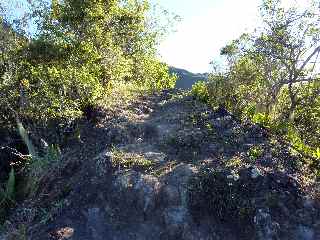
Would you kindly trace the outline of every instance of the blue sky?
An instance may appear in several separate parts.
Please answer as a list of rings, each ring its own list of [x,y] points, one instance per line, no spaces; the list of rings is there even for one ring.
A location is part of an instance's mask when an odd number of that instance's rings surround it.
[[[201,73],[210,71],[210,62],[213,60],[219,60],[219,53],[221,48],[231,41],[239,37],[242,33],[251,32],[261,24],[259,9],[262,0],[151,0],[151,2],[160,4],[160,6],[181,16],[183,20],[176,26],[176,32],[169,35],[161,44],[159,49],[159,53],[163,61],[173,66],[183,68],[196,73]],[[296,6],[299,8],[303,8],[310,4],[311,0],[282,0],[282,6],[286,8]]]
[[[210,61],[219,59],[219,55],[220,49],[232,40],[238,38],[242,33],[253,31],[259,24],[259,6],[262,0],[150,0],[151,2],[159,4],[162,8],[179,15],[183,19],[175,26],[176,32],[170,33],[161,43],[159,49],[159,54],[162,60],[170,65],[186,69],[193,72],[206,72],[210,71]],[[303,5],[311,0],[281,0],[287,6],[294,4]],[[23,4],[16,4],[12,15],[16,15],[23,11]],[[27,0],[0,0],[11,4],[24,2]]]
[[[252,31],[256,25],[259,18],[258,8],[261,0],[168,0],[155,0],[152,2],[158,2],[164,8],[181,16],[182,20],[176,27],[176,32],[170,34],[161,44],[159,50],[162,60],[171,65],[189,70],[195,72],[206,72],[210,70],[210,62],[214,59],[219,56],[219,52],[220,48],[230,41],[238,37],[243,33],[248,31]]]
[[[183,68],[195,72],[206,72],[210,70],[209,66],[209,62],[219,55],[219,51],[227,42],[236,38],[246,31],[252,30],[255,25],[258,13],[258,5],[261,0],[149,0],[153,3],[158,3],[163,8],[178,15],[183,19],[175,27],[177,31],[169,35],[160,45],[159,52],[162,60],[170,65]],[[26,0],[0,0],[9,5],[14,5],[10,14],[16,16],[24,10],[24,4]]]

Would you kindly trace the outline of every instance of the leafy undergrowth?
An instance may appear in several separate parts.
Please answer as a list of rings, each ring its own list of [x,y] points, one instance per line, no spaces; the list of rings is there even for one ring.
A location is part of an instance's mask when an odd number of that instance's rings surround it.
[[[41,175],[37,177],[37,186],[27,200],[19,202],[4,225],[8,239],[80,239],[231,239],[318,239],[320,232],[319,180],[316,175],[300,157],[292,154],[289,147],[280,137],[257,125],[239,121],[224,109],[212,110],[204,104],[195,99],[188,93],[174,90],[157,92],[147,92],[142,89],[138,91],[126,90],[124,94],[115,92],[98,108],[79,122],[79,138],[69,140],[61,148],[59,155],[52,154],[60,160],[49,163],[48,168],[42,168]]]

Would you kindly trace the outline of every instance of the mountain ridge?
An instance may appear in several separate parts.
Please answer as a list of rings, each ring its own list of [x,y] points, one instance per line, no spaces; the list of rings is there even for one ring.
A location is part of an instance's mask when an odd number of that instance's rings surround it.
[[[169,72],[172,74],[176,74],[178,78],[176,84],[176,88],[183,89],[191,89],[192,85],[198,81],[204,80],[205,81],[208,79],[209,73],[194,73],[185,69],[174,67],[175,66],[170,66],[169,68]]]

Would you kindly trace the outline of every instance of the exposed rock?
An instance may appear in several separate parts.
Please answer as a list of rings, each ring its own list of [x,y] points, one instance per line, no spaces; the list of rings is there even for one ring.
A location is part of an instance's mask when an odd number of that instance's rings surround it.
[[[251,178],[255,179],[259,177],[260,176],[262,176],[262,174],[260,170],[258,168],[254,167],[251,169]]]
[[[124,128],[118,128],[114,127],[109,129],[108,128],[107,138],[108,136],[108,141],[111,143],[117,144],[125,142],[129,141],[128,140],[128,135]]]
[[[256,231],[256,239],[261,240],[272,240],[277,239],[279,238],[278,234],[280,226],[277,222],[272,221],[272,218],[268,210],[264,209],[259,209],[256,214],[254,218],[254,220]]]
[[[311,196],[307,196],[302,200],[304,200],[303,203],[304,208],[313,210],[315,206],[315,200],[310,197]]]
[[[138,207],[139,206],[140,206],[145,214],[152,214],[152,212],[155,208],[156,206],[156,202],[158,195],[160,187],[160,183],[159,183],[158,179],[152,176],[144,175],[142,175],[141,178],[138,178],[138,181],[135,183],[134,188],[137,192]]]
[[[299,225],[295,232],[295,235],[294,240],[316,240],[315,231],[312,229],[308,227],[301,225]]]
[[[174,170],[174,175],[180,183],[186,183],[188,179],[198,171],[196,167],[195,167],[190,164],[179,164]]]
[[[209,145],[208,148],[209,152],[215,153],[219,152],[220,148],[220,145],[219,144],[215,144],[213,143]]]
[[[131,188],[133,188],[134,185],[137,180],[137,177],[138,173],[134,171],[122,171],[124,172],[119,172],[114,182],[115,187],[119,189],[120,191],[123,190]]]
[[[129,171],[127,172],[120,172],[117,177],[114,183],[115,187],[120,191],[130,191],[130,197],[136,201],[136,207],[140,210],[145,214],[152,214],[152,211],[155,209],[158,196],[160,189],[160,184],[157,178],[149,175],[145,175],[138,173],[134,171]]]
[[[181,238],[181,237],[183,233],[190,223],[191,219],[191,218],[187,209],[183,207],[173,207],[166,209],[163,214],[163,217],[164,223],[166,227],[166,234],[168,237],[168,239],[174,239]]]
[[[56,231],[51,233],[50,235],[51,239],[58,240],[63,240],[72,239],[72,238],[74,234],[74,229],[69,227],[65,227],[60,229],[59,229]]]
[[[180,195],[180,201],[183,207],[187,205],[187,194],[189,183],[190,178],[196,174],[198,170],[196,168],[189,164],[181,164],[174,168],[171,174],[166,180],[171,184],[177,187],[178,190]]]
[[[213,126],[218,130],[223,130],[228,128],[228,126],[231,126],[233,122],[232,117],[229,115],[225,116],[224,116],[216,118],[213,122]]]
[[[167,206],[172,205],[177,205],[181,203],[181,197],[178,188],[172,185],[164,185],[161,190],[161,202]]]
[[[147,158],[145,159],[147,159],[157,163],[164,163],[166,159],[166,154],[157,152],[148,152],[143,155]]]
[[[92,119],[81,131],[84,143],[68,146],[68,153],[63,152],[62,161],[67,161],[63,168],[51,168],[43,178],[34,198],[20,204],[10,218],[12,229],[8,227],[8,232],[14,232],[21,223],[26,224],[32,240],[45,240],[54,228],[55,233],[73,240],[134,240],[224,240],[253,239],[262,240],[291,239],[314,240],[319,239],[320,213],[318,200],[306,197],[306,195],[314,196],[302,183],[304,175],[300,168],[292,167],[294,160],[287,148],[279,143],[272,143],[266,131],[259,126],[248,123],[242,123],[223,108],[213,111],[190,96],[178,95],[170,90],[165,92],[141,96],[141,100],[135,100],[127,109],[125,101],[119,101],[121,105],[107,112],[93,124]],[[264,152],[262,156],[254,159],[249,157],[249,149],[262,145]],[[128,166],[120,167],[111,160],[116,153],[119,161],[125,160]],[[131,167],[136,159],[141,160],[147,168]],[[51,221],[43,222],[44,217],[49,217]]]
[[[94,159],[96,166],[96,171],[99,177],[103,177],[104,176],[109,172],[111,171],[112,167],[111,159],[112,157],[112,153],[110,152],[104,152],[100,154]]]
[[[93,240],[103,240],[105,239],[104,236],[106,233],[106,221],[101,210],[98,208],[89,208],[86,214],[87,220],[87,232],[91,238]]]
[[[142,133],[144,139],[149,139],[149,140],[157,138],[159,136],[159,132],[158,127],[151,124],[145,124],[145,126],[144,124],[142,128],[143,135]]]

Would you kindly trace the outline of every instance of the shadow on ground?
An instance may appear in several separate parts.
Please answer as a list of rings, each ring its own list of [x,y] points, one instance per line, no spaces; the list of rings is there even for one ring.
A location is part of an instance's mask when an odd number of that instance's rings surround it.
[[[129,239],[302,239],[320,239],[320,210],[319,202],[315,195],[315,185],[307,182],[308,170],[304,168],[300,159],[290,153],[289,147],[266,130],[256,125],[240,122],[233,116],[223,109],[213,111],[186,93],[174,91],[165,91],[157,94],[141,96],[137,101],[113,110],[103,109],[92,122],[83,119],[81,130],[81,142],[69,142],[68,147],[64,150],[62,166],[49,172],[42,180],[36,196],[32,201],[23,203],[13,215],[11,222],[16,226],[27,225],[27,235],[32,239],[72,239],[76,240]]]

